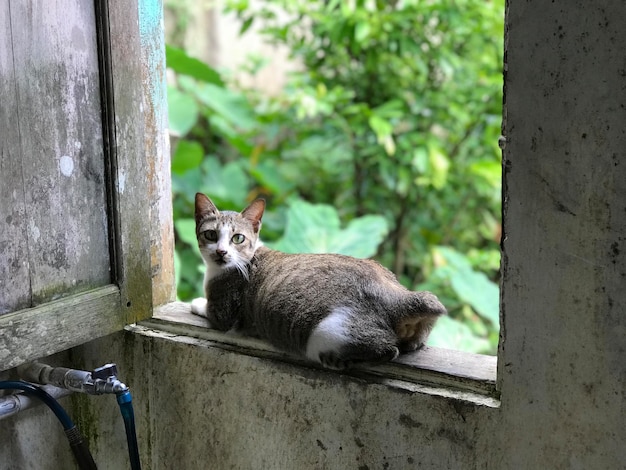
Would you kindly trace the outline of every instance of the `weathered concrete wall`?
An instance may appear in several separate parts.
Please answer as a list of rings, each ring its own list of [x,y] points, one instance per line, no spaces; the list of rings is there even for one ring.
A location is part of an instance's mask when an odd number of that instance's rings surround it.
[[[82,347],[79,354],[86,363],[96,364],[103,359],[103,351],[119,360],[123,378],[129,380],[136,402],[136,412],[142,427],[140,431],[142,461],[146,468],[284,469],[295,468],[329,469],[368,468],[390,468],[455,469],[484,467],[483,461],[489,450],[485,432],[498,410],[426,394],[397,385],[368,382],[332,372],[326,372],[227,351],[214,347],[208,341],[148,331],[144,334],[127,333],[125,338],[109,337]],[[119,434],[113,441],[98,436],[93,447],[97,457],[107,455],[108,449],[124,444]],[[106,402],[98,400],[91,414],[119,421],[116,416],[111,416]],[[119,462],[103,459],[98,461],[101,468],[120,469]]]
[[[626,236],[626,62],[622,51],[626,36],[618,21],[626,16],[626,2],[616,1],[553,3],[512,0],[508,9],[507,38],[505,186],[502,344],[499,358],[500,408],[486,408],[426,394],[225,351],[200,340],[165,334],[117,334],[72,350],[76,365],[90,368],[111,360],[118,363],[124,380],[131,385],[136,404],[144,468],[323,468],[586,469],[623,468],[626,461],[625,392],[626,372],[626,259],[624,243]],[[92,443],[100,468],[125,468],[124,440],[116,405],[107,398],[86,398],[74,403]],[[30,453],[35,439],[53,432],[55,424],[37,410],[14,422],[0,450],[0,468],[12,468],[12,457]],[[52,461],[53,450],[42,451],[39,469],[71,468],[71,464]]]
[[[555,2],[510,0],[507,21],[506,123],[504,231],[504,246],[502,343],[499,366],[502,397],[501,441],[496,449],[499,468],[624,468],[626,460],[625,440],[626,320],[626,90],[625,30],[620,19],[626,16],[626,3],[620,0]]]
[[[1,423],[0,430],[0,469],[5,470],[50,469],[74,469],[71,452],[61,426],[54,415],[46,409],[40,408],[23,411],[17,416],[11,417]],[[69,399],[65,398],[59,402],[64,406],[68,403]]]

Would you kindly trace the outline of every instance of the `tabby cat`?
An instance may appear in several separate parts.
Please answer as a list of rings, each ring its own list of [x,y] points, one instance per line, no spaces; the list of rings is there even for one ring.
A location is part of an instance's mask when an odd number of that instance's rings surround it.
[[[334,254],[287,254],[264,247],[258,237],[265,206],[264,200],[258,198],[241,212],[219,211],[208,197],[198,192],[195,201],[196,232],[200,250],[206,266],[204,285],[206,298],[195,299],[191,306],[193,313],[207,317],[212,328],[224,331],[232,329],[268,340],[277,347],[298,353],[329,368],[343,369],[359,362],[378,363],[393,359],[401,352],[413,351],[423,346],[438,317],[447,312],[436,296],[429,292],[412,292],[403,287],[390,272],[375,261]]]

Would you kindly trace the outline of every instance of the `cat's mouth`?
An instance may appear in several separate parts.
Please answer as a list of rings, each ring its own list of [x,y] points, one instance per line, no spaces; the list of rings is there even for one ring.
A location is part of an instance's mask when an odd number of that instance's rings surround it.
[[[229,262],[222,256],[214,256],[213,261],[214,259],[215,264],[222,266],[226,265]]]

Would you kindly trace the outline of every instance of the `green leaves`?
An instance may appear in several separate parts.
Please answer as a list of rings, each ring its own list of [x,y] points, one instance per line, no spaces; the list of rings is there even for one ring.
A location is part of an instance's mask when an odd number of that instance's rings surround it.
[[[244,95],[216,85],[210,84],[205,84],[197,87],[195,94],[199,101],[210,108],[222,122],[217,123],[227,132],[234,133],[234,129],[250,130],[256,123],[253,111],[249,102]]]
[[[431,172],[431,182],[434,187],[438,189],[442,189],[446,183],[450,162],[448,158],[442,150],[435,144],[431,144],[428,148],[428,155]]]
[[[179,288],[181,298],[194,293],[200,283],[193,228],[193,197],[196,190],[208,194],[220,208],[240,210],[259,194],[268,200],[262,235],[267,244],[289,252],[336,252],[364,257],[373,256],[392,269],[408,288],[425,287],[439,295],[451,314],[434,328],[431,344],[480,352],[495,352],[498,336],[498,287],[496,283],[499,254],[496,238],[499,232],[501,159],[497,145],[501,116],[503,1],[465,0],[461,2],[367,2],[278,0],[253,5],[246,0],[229,0],[230,10],[240,17],[242,34],[253,25],[270,43],[287,48],[300,67],[289,75],[285,89],[272,96],[230,84],[211,68],[176,48],[167,47],[168,67],[177,74],[169,95],[171,132],[180,138],[172,162],[174,201],[178,256],[182,272]],[[258,57],[244,72],[256,74],[264,59]]]
[[[196,237],[195,228],[195,220],[191,218],[179,218],[174,221],[177,237],[178,237],[175,254],[175,266],[178,298],[186,300],[196,297],[202,296],[203,264],[201,259]]]
[[[387,154],[392,156],[395,152],[395,144],[392,135],[393,128],[391,124],[376,114],[372,114],[369,119],[369,125],[375,133],[379,144],[383,145]]]
[[[223,87],[224,83],[218,72],[205,63],[186,54],[183,50],[167,45],[166,46],[166,66],[178,74],[192,77],[200,81]]]
[[[443,258],[445,264],[440,269],[448,279],[452,287],[461,300],[469,305],[482,317],[488,320],[494,325],[498,325],[499,321],[499,288],[494,282],[490,281],[484,273],[474,270],[466,257],[454,250],[448,247],[438,247],[437,251]]]
[[[278,242],[268,245],[275,249],[289,253],[335,253],[364,258],[373,256],[376,252],[379,245],[388,231],[387,224],[383,217],[371,215],[353,219],[346,228],[341,229],[339,217],[335,208],[325,205],[313,205],[301,200],[296,200],[291,203],[287,213],[287,221],[284,236]]]
[[[362,42],[369,36],[371,28],[369,23],[365,21],[361,22],[358,22],[355,27],[354,38],[356,42]]]
[[[168,86],[168,115],[170,131],[177,136],[184,136],[191,130],[196,123],[199,117],[199,109],[193,97],[188,94],[183,92],[172,86]]]
[[[209,195],[220,209],[229,209],[240,210],[247,205],[247,198],[250,185],[250,181],[243,168],[242,163],[234,162],[223,164],[215,157],[211,156],[206,158],[202,165],[202,169],[204,175],[202,184],[197,190]]]
[[[203,158],[203,148],[198,142],[182,140],[177,144],[175,153],[172,158],[171,168],[173,173],[181,175],[190,170],[197,168],[200,164]]]
[[[465,324],[448,316],[444,316],[437,320],[435,327],[431,333],[427,342],[429,346],[460,350],[478,353],[484,353],[491,352],[489,339],[476,336],[469,327]]]
[[[178,236],[180,240],[186,243],[195,249],[195,250],[199,255],[199,251],[197,243],[195,220],[191,218],[180,218],[175,221],[175,228]]]
[[[166,58],[167,66],[179,75],[179,87],[168,86],[168,98],[170,129],[175,135],[184,136],[189,133],[199,119],[200,106],[204,105],[212,112],[210,118],[213,124],[223,132],[229,135],[236,135],[240,130],[248,131],[256,125],[255,115],[248,100],[243,94],[233,91],[226,87],[219,73],[209,66],[197,59],[191,57],[181,50],[167,45],[166,50]],[[188,77],[195,79],[190,81]]]
[[[264,161],[250,168],[251,174],[259,184],[271,191],[272,193],[285,196],[293,190],[294,184],[283,175],[274,162],[270,161]]]
[[[434,346],[465,350],[470,352],[495,354],[498,337],[499,313],[499,287],[483,273],[475,269],[467,256],[449,247],[438,247],[433,251],[436,266],[429,278],[429,282],[419,288],[437,292],[451,316],[439,319],[427,344]]]

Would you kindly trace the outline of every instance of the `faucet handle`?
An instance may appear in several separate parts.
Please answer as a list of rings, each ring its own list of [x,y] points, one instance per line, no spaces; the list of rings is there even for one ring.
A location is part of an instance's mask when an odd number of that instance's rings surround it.
[[[93,370],[92,374],[92,378],[95,379],[107,380],[110,377],[117,377],[117,368],[115,363],[109,363],[97,368]]]

